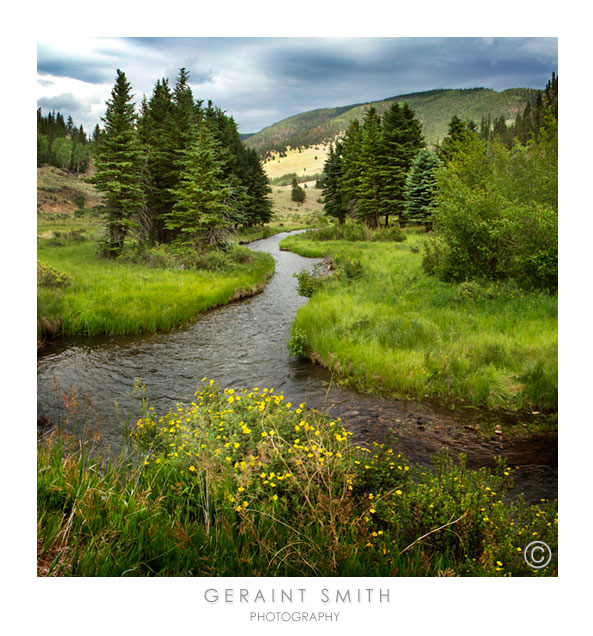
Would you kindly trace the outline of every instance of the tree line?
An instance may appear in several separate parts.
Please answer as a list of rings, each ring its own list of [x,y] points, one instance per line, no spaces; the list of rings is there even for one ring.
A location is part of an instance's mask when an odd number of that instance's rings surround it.
[[[150,98],[144,97],[137,114],[132,97],[132,89],[124,73],[118,69],[115,83],[102,120],[104,124],[93,147],[95,170],[93,181],[104,196],[108,230],[101,246],[105,257],[118,257],[127,239],[142,245],[160,243],[191,244],[195,246],[212,246],[225,244],[231,229],[268,222],[271,216],[270,190],[262,164],[255,151],[244,146],[240,140],[236,122],[210,101],[196,100],[189,85],[189,73],[182,67],[172,88],[166,78],[157,80]]]
[[[331,145],[320,182],[325,213],[343,223],[347,217],[357,218],[370,227],[377,227],[383,218],[386,227],[391,216],[401,224],[415,222],[435,231],[425,245],[424,270],[450,281],[515,279],[528,286],[553,292],[557,289],[558,239],[558,77],[553,74],[544,91],[540,91],[534,103],[529,103],[512,124],[484,117],[480,125],[453,115],[446,138],[432,150],[425,148],[421,124],[407,105],[394,105],[380,118],[372,107],[368,110],[362,122],[352,122],[345,135]]]
[[[87,170],[89,159],[89,140],[82,126],[76,127],[71,116],[66,119],[60,112],[53,111],[44,116],[39,107],[37,113],[37,165],[49,164],[62,169],[78,173],[82,173]]]
[[[406,215],[406,180],[419,151],[425,146],[421,123],[409,106],[395,103],[380,117],[374,107],[368,109],[362,122],[355,120],[350,124],[344,136],[331,145],[320,183],[323,191],[322,198],[326,214],[335,217],[341,225],[347,216],[358,218],[368,226],[376,228],[382,223],[388,228],[390,216],[402,221]]]

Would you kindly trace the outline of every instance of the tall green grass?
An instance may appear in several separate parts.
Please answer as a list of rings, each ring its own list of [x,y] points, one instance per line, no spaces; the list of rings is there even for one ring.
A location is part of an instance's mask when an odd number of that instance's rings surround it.
[[[38,291],[38,317],[61,318],[61,330],[63,335],[119,335],[172,330],[189,321],[211,307],[227,303],[233,299],[252,292],[263,284],[274,269],[274,259],[265,253],[254,253],[248,262],[236,264],[232,269],[221,272],[204,270],[156,269],[147,265],[120,260],[106,260],[98,256],[95,243],[86,242],[57,247],[43,246],[38,249],[38,259],[63,272],[72,281],[69,286],[60,288],[39,286]]]
[[[288,237],[281,242],[281,247],[309,257],[329,256],[338,261],[356,260],[362,267],[362,275],[353,278],[332,276],[297,314],[293,329],[304,341],[309,357],[332,369],[341,380],[362,391],[387,393],[396,396],[433,397],[497,409],[532,409],[552,411],[557,409],[558,378],[557,325],[557,298],[543,293],[530,293],[512,284],[448,284],[425,274],[421,266],[421,235],[410,233],[404,243],[351,243],[344,241],[313,242],[301,236]]]
[[[557,550],[557,513],[554,501],[532,506],[504,501],[513,473],[501,463],[493,470],[468,471],[462,457],[458,466],[442,454],[432,470],[415,469],[391,444],[356,446],[339,422],[292,404],[266,387],[237,393],[205,381],[192,404],[160,415],[148,408],[131,432],[133,454],[104,463],[77,440],[58,435],[41,444],[38,455],[38,570],[40,575],[85,576],[430,576],[438,575],[503,576],[514,575],[555,576],[557,561],[541,571],[528,568],[521,552],[535,537]]]

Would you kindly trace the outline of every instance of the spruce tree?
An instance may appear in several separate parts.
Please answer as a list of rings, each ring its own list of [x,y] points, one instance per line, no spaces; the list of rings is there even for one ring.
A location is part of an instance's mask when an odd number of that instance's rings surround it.
[[[369,227],[378,227],[381,208],[380,164],[381,124],[380,119],[375,108],[371,107],[367,112],[363,122],[360,155],[360,176],[357,190],[359,215]]]
[[[95,147],[96,171],[93,180],[99,190],[104,193],[104,206],[107,216],[107,234],[101,244],[104,255],[111,258],[119,256],[129,233],[137,227],[137,217],[143,202],[143,194],[140,184],[143,155],[139,142],[135,125],[136,117],[131,95],[131,87],[124,73],[118,69],[116,81],[111,94],[103,120],[104,128]]]
[[[436,171],[440,164],[438,157],[434,152],[424,149],[419,151],[408,175],[405,186],[406,208],[404,219],[412,222],[423,223],[427,231],[432,228],[432,213],[436,205]]]
[[[341,154],[341,145],[338,141],[334,147],[331,143],[329,153],[324,165],[323,175],[321,184],[323,189],[322,200],[324,204],[324,210],[326,215],[331,216],[337,219],[340,225],[344,224],[347,211],[344,201],[344,195],[342,186],[343,168],[343,162]]]
[[[301,203],[305,201],[306,195],[303,188],[301,188],[297,181],[296,176],[294,176],[292,180],[291,200],[296,201],[294,202]]]
[[[413,161],[417,153],[425,144],[422,132],[422,125],[406,103],[401,107],[395,102],[383,116],[381,134],[379,172],[380,194],[380,214],[385,216],[385,227],[389,225],[389,216],[394,215],[398,217],[405,211],[405,182]]]
[[[174,105],[167,78],[156,82],[150,101],[143,108],[143,114],[140,138],[147,149],[147,159],[145,185],[147,210],[150,221],[150,234],[152,242],[166,242],[170,238],[165,227],[166,220],[173,208],[174,200],[171,190],[175,186],[179,173],[178,156],[175,146],[176,132],[174,128]]]
[[[343,194],[343,203],[350,214],[356,215],[358,211],[358,191],[360,180],[360,162],[362,139],[362,132],[358,120],[354,120],[350,125],[341,143],[342,165],[341,187]]]
[[[203,123],[191,127],[193,141],[184,154],[185,158],[178,186],[172,190],[175,202],[166,222],[166,227],[178,233],[178,242],[196,245],[217,245],[225,242],[229,223],[229,208],[225,201],[229,193],[223,178],[222,163],[218,155],[218,145],[208,127]]]

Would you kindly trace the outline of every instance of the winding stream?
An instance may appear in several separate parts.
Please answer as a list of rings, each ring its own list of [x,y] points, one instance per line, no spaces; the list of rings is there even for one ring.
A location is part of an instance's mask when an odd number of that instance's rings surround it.
[[[279,250],[278,245],[285,233],[250,244],[251,249],[270,253],[276,258],[276,271],[261,294],[211,311],[189,325],[172,333],[126,337],[67,338],[47,345],[38,356],[38,417],[41,422],[64,421],[66,410],[61,396],[74,388],[81,402],[88,397],[100,419],[101,441],[113,449],[121,447],[125,420],[134,421],[140,414],[140,403],[131,396],[137,377],[145,384],[151,404],[157,413],[166,412],[177,403],[190,402],[202,377],[213,378],[222,386],[238,388],[267,387],[283,393],[292,403],[305,402],[312,408],[326,408],[334,417],[339,416],[358,441],[381,440],[390,429],[395,431],[401,451],[412,461],[428,464],[432,454],[444,447],[454,454],[466,452],[470,468],[493,464],[494,455],[503,455],[511,466],[516,466],[514,494],[524,493],[526,501],[557,498],[557,436],[544,434],[528,440],[478,437],[470,432],[477,413],[450,412],[432,403],[385,399],[377,396],[361,395],[330,383],[329,374],[318,366],[291,358],[286,345],[296,311],[307,301],[297,294],[294,274],[304,268],[312,268],[318,261]]]

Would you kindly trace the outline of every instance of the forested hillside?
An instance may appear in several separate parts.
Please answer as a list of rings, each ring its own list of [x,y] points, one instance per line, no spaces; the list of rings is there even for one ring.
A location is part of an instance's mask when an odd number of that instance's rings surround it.
[[[428,145],[434,145],[446,136],[449,122],[454,115],[480,123],[483,117],[498,118],[502,116],[507,120],[514,120],[518,113],[522,112],[527,104],[535,101],[540,90],[521,88],[510,89],[500,92],[484,88],[467,89],[440,89],[391,97],[381,101],[308,111],[283,120],[264,129],[245,140],[246,145],[255,149],[262,158],[281,153],[288,147],[305,147],[333,140],[336,136],[344,133],[352,121],[362,118],[371,106],[381,115],[395,103],[407,103],[415,112],[422,124],[425,137]]]

